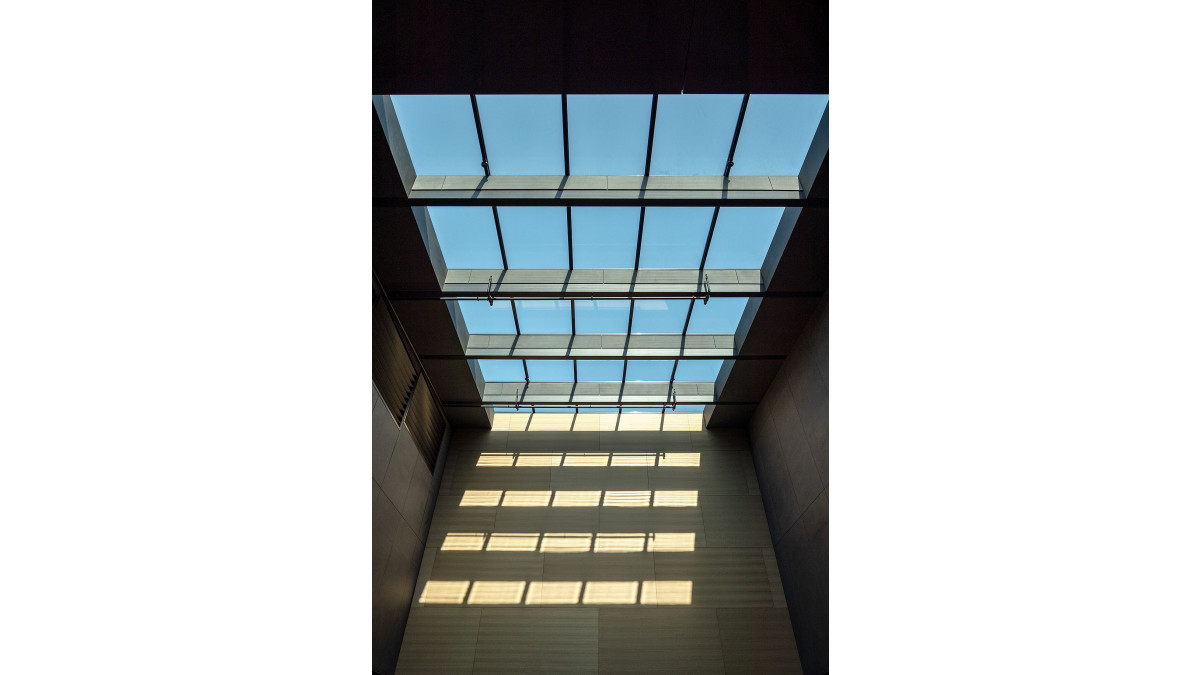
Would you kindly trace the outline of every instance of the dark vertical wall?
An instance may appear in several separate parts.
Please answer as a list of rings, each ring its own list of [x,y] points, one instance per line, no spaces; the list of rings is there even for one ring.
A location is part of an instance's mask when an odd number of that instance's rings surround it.
[[[373,640],[372,650],[373,672],[383,675],[391,675],[394,671],[419,569],[429,522],[445,456],[449,433],[442,438],[438,464],[431,471],[421,454],[406,424],[400,426],[378,391],[373,386],[373,440],[372,463],[373,537]]]
[[[804,672],[808,675],[828,673],[828,493],[829,473],[828,450],[828,303],[826,298],[806,325],[752,417],[749,430],[753,458]]]

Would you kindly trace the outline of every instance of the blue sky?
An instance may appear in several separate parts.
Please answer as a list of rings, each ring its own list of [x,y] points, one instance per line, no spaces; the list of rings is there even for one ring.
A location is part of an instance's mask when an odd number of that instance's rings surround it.
[[[651,175],[721,175],[724,170],[742,98],[738,95],[659,95],[651,167]],[[492,174],[537,175],[561,175],[564,171],[561,97],[555,95],[479,95],[477,101]],[[583,175],[641,175],[644,170],[652,96],[584,96],[567,96],[571,173]],[[750,97],[735,155],[731,175],[797,175],[828,98],[823,95],[754,95]],[[482,175],[481,156],[469,95],[449,96],[391,96],[416,172],[428,175]]]
[[[638,225],[642,210],[637,207],[574,207],[570,212],[573,247],[568,251],[566,207],[499,207],[497,213],[509,269],[565,269],[570,255],[577,269],[632,269],[637,253]],[[650,167],[651,175],[719,175],[724,172],[742,95],[659,95]],[[567,96],[571,173],[579,175],[641,175],[645,169],[652,96],[646,95],[614,96]],[[495,175],[559,175],[565,172],[561,96],[477,96],[490,170]],[[749,100],[731,175],[797,175],[827,101],[827,96],[753,95]],[[425,175],[482,175],[480,148],[469,96],[392,96],[392,100],[417,173]],[[713,207],[652,207],[645,209],[639,266],[644,269],[698,269],[714,213]],[[429,207],[430,218],[448,268],[454,269],[500,269],[503,265],[495,218],[490,207]],[[783,212],[782,207],[727,207],[719,209],[705,265],[708,269],[760,269]],[[641,300],[632,304],[626,299],[575,302],[576,331],[582,333],[678,334],[682,329],[689,304],[688,300]],[[514,305],[522,333],[567,334],[571,329],[570,301],[497,301],[494,305],[468,300],[459,302],[469,333],[515,334]],[[746,298],[713,298],[706,305],[696,301],[688,326],[689,334],[733,334],[746,306]],[[620,380],[623,361],[579,361],[580,381]],[[520,360],[482,360],[480,365],[488,381],[524,381]],[[530,379],[550,381],[574,377],[571,361],[528,361]],[[667,380],[674,361],[631,361],[626,375],[628,380]],[[676,380],[713,381],[722,361],[680,361]]]

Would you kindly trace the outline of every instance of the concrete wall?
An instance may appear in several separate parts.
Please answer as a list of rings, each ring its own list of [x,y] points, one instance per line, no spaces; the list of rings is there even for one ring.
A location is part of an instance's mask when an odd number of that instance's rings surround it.
[[[805,327],[751,419],[749,431],[753,459],[760,481],[760,488],[801,659],[806,675],[821,675],[828,672],[828,495],[829,473],[828,448],[828,303],[826,299]]]
[[[373,512],[373,641],[372,650],[373,672],[388,675],[394,671],[413,594],[437,488],[441,465],[431,471],[422,458],[406,426],[399,425],[373,386],[372,508]],[[449,436],[443,439],[439,463],[444,465],[445,449]]]
[[[800,673],[801,668],[744,429],[713,432],[621,431],[455,431],[396,673],[517,673],[536,672],[649,673]]]

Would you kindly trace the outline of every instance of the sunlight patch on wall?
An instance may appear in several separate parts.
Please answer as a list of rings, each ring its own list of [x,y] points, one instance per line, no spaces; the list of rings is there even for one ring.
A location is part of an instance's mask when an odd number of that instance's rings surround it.
[[[603,507],[662,507],[673,508],[698,506],[698,490],[576,491],[562,491],[540,490],[531,491],[465,490],[459,503],[459,507],[544,507],[550,505],[568,507],[594,507],[598,496]]]
[[[695,550],[696,532],[570,533],[451,533],[445,535],[440,551],[495,551],[557,553],[587,553],[672,552],[691,552]]]
[[[601,467],[605,466],[626,467],[700,467],[700,452],[622,452],[600,453],[512,453],[482,452],[474,465],[480,467],[538,467],[543,466],[560,467]]]
[[[456,580],[452,581],[427,581],[418,603],[429,605],[521,605],[531,606],[608,605],[677,606],[692,604],[693,584],[692,580],[568,581],[467,581]]]

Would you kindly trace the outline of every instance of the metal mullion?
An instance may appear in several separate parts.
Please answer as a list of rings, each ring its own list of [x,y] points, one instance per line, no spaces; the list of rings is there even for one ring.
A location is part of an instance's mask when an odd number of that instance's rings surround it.
[[[567,100],[567,94],[561,94],[562,108],[562,125],[563,135],[564,157],[564,175],[570,175],[569,156],[568,123]]]
[[[640,256],[643,234],[645,211],[645,207],[642,206],[640,212],[637,241],[635,256],[635,263],[634,267],[635,277],[640,265]]]
[[[496,232],[499,245],[503,268],[504,270],[508,269],[506,254],[500,223],[498,215],[498,211],[496,206],[492,206]]]
[[[681,334],[681,354],[683,351],[683,338],[685,340],[696,298],[692,297],[690,301],[689,306]]]
[[[700,273],[703,273],[706,263],[707,256],[709,252],[711,243],[714,234],[720,206],[715,206],[712,218],[703,251],[699,267]]]
[[[566,206],[567,226],[568,254],[568,271],[573,270],[573,231],[571,213],[571,206]]]
[[[571,298],[570,302],[571,322],[571,333],[573,339],[576,334],[576,328],[575,305],[575,300]]]
[[[628,360],[624,360],[623,363],[622,379],[618,395],[618,400],[617,402],[619,406],[623,397],[623,390],[625,385],[628,365]]]
[[[482,159],[481,165],[485,172],[485,176],[491,176],[490,169],[487,157],[486,148],[476,96],[477,95],[471,94],[470,99],[472,107]]]
[[[673,366],[669,380],[668,387],[666,394],[667,402],[669,402],[662,407],[664,415],[672,397],[673,385],[679,361],[680,360],[676,359]]]
[[[519,337],[521,333],[519,325],[519,321],[515,305],[516,300],[510,300],[510,304],[514,320],[515,334]]]
[[[524,372],[525,380],[527,386],[530,381],[526,359],[521,360]]]
[[[649,177],[655,128],[658,94],[653,94],[652,105],[649,128],[647,149],[644,175]]]
[[[648,135],[648,139],[645,165],[644,172],[644,176],[648,177],[650,172],[653,144],[655,129],[658,95],[654,94],[652,100],[652,105]],[[637,244],[634,269],[635,275],[640,265],[640,256],[645,214],[645,208],[643,205],[640,210]]]
[[[748,103],[749,94],[744,94],[733,136],[726,166],[724,172],[724,177],[728,178],[732,167],[734,163],[733,159]]]

